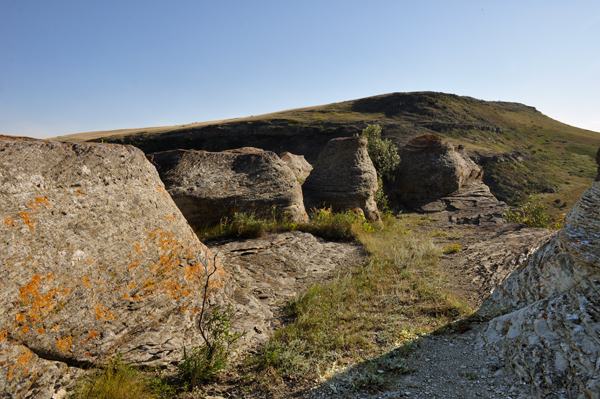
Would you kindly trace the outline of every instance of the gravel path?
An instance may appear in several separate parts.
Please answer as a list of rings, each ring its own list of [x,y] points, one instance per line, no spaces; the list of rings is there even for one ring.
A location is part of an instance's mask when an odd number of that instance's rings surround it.
[[[483,325],[473,324],[473,329],[463,334],[451,334],[425,337],[420,341],[419,348],[414,351],[407,360],[407,367],[415,371],[402,375],[388,375],[382,370],[381,376],[389,382],[385,390],[372,393],[363,392],[352,389],[353,382],[360,380],[359,371],[349,370],[326,382],[306,396],[311,399],[324,398],[374,399],[379,398],[427,398],[460,399],[483,398],[531,398],[529,387],[525,385],[513,386],[513,378],[493,354],[487,354],[475,348],[476,335]]]

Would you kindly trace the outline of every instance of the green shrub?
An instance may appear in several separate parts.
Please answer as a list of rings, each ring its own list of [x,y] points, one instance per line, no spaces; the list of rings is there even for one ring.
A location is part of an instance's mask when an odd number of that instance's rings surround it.
[[[398,153],[398,148],[388,139],[381,139],[381,134],[382,128],[378,125],[370,125],[361,132],[360,136],[368,138],[367,150],[370,157],[377,172],[378,182],[378,190],[375,195],[375,200],[380,210],[385,210],[389,208],[389,201],[388,196],[384,193],[383,184],[383,178],[389,179],[393,178],[393,172],[400,162],[400,157]]]
[[[182,361],[178,366],[179,378],[187,387],[192,388],[204,382],[208,381],[227,366],[227,362],[230,358],[233,352],[232,348],[246,333],[231,333],[231,320],[232,309],[229,304],[224,310],[219,306],[215,306],[211,313],[204,322],[204,330],[207,335],[207,340],[203,345],[197,346],[193,346],[188,350],[184,350],[184,357]]]
[[[453,244],[444,245],[443,250],[444,253],[447,254],[455,253],[460,251],[462,247],[458,244],[457,243],[453,243]]]
[[[544,207],[540,202],[539,198],[535,196],[530,196],[528,201],[520,208],[520,212],[518,211],[513,212],[509,209],[505,212],[503,214],[504,219],[508,222],[512,222],[524,224],[530,227],[534,227],[550,229],[550,223]],[[560,228],[561,224],[556,224],[554,228]]]

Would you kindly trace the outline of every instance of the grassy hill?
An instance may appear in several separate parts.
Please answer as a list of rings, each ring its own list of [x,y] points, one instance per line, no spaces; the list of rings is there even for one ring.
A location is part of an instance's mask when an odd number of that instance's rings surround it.
[[[485,171],[484,179],[498,198],[515,205],[525,201],[530,194],[539,194],[552,217],[557,218],[571,207],[596,176],[595,154],[600,144],[600,133],[576,128],[551,119],[532,107],[516,103],[483,101],[474,98],[434,92],[417,92],[413,93],[394,93],[326,105],[295,109],[244,118],[172,126],[83,133],[55,138],[66,141],[101,141],[136,145],[147,153],[178,148],[191,148],[215,151],[244,146],[260,147],[280,153],[284,151],[305,155],[312,162],[330,138],[354,135],[370,124],[380,124],[383,129],[383,135],[402,147],[410,138],[427,133],[439,135],[456,145],[463,144],[469,153],[482,163]]]

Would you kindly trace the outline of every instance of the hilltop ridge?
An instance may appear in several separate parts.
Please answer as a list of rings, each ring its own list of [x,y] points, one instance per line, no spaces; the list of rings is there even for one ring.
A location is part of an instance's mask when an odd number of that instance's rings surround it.
[[[386,94],[325,105],[307,107],[242,118],[171,126],[82,133],[54,138],[60,141],[99,141],[135,145],[147,153],[172,149],[194,149],[214,151],[250,146],[281,153],[285,151],[305,156],[309,162],[314,162],[317,156],[331,138],[353,136],[370,124],[382,125],[383,137],[391,140],[401,148],[410,139],[421,134],[435,134],[457,145],[464,145],[467,151],[485,169],[484,181],[498,198],[514,205],[523,202],[532,194],[540,194],[555,219],[570,208],[595,177],[594,157],[600,141],[599,133],[570,126],[550,118],[533,107],[513,102],[488,101],[452,94],[433,92],[387,93]]]

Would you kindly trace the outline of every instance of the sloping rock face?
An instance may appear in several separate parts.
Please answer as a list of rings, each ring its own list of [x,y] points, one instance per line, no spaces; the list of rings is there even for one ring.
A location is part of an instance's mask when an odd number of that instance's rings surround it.
[[[409,207],[417,208],[457,191],[466,184],[473,181],[481,181],[483,176],[481,167],[475,164],[466,154],[462,145],[457,150],[449,143],[434,135],[424,135],[412,139],[407,143],[403,150],[396,180],[396,192],[402,202]]]
[[[598,372],[600,353],[600,182],[596,180],[569,213],[564,228],[534,253],[498,287],[483,305],[480,312],[486,314],[507,313],[492,320],[481,336],[481,345],[496,352],[514,371],[520,379],[533,387],[535,396],[553,398],[600,398],[600,376]]]
[[[121,352],[124,362],[145,365],[167,365],[182,360],[182,347],[203,342],[198,329],[199,313],[202,307],[205,267],[218,269],[209,284],[210,304],[220,303],[224,299],[227,283],[226,274],[210,252],[197,238],[165,189],[155,169],[140,150],[132,146],[64,143],[0,136],[0,312],[0,392],[7,392],[17,397],[48,397],[76,370],[72,367],[103,363]]]
[[[304,206],[301,187],[293,172],[277,155],[272,152],[249,147],[221,152],[212,152],[189,150],[176,150],[150,154],[149,157],[155,165],[168,191],[191,225],[199,225],[217,223],[226,217],[231,217],[237,212],[252,214],[263,217],[272,216],[274,206],[277,213],[287,215],[295,222],[308,220]]]
[[[363,137],[333,138],[322,151],[313,166],[313,170],[304,183],[303,188],[305,202],[307,209],[331,207],[334,212],[342,212],[358,208],[362,210],[366,218],[371,221],[380,221],[380,215],[375,202],[374,197],[378,187],[376,170],[367,152],[367,139]]]
[[[305,180],[311,172],[313,168],[311,164],[307,162],[303,155],[295,155],[289,152],[284,152],[279,155],[282,160],[288,165],[298,179]]]

